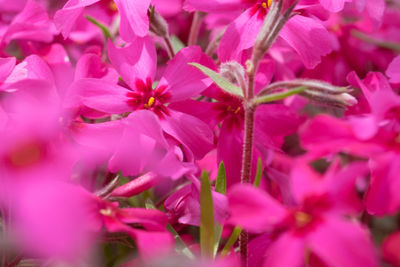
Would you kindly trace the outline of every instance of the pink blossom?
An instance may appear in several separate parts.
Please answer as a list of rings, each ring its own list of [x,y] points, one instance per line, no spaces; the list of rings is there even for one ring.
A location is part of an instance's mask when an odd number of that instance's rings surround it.
[[[366,170],[364,166],[355,164],[341,170],[334,167],[323,177],[314,172],[307,164],[301,162],[296,164],[291,176],[292,180],[291,187],[296,202],[295,206],[285,207],[263,191],[250,185],[238,185],[230,189],[228,196],[231,213],[230,222],[239,225],[252,232],[267,232],[268,236],[264,242],[270,242],[266,248],[264,266],[303,266],[305,253],[316,256],[320,262],[333,266],[359,266],[360,264],[368,266],[377,266],[373,244],[364,228],[358,223],[349,221],[343,215],[354,214],[357,210],[354,205],[355,200],[357,204],[357,197],[354,186],[355,178]],[[353,197],[338,198],[338,194],[348,195]],[[280,256],[283,252],[291,256],[283,258]]]
[[[151,257],[156,253],[168,253],[173,244],[173,238],[169,232],[167,232],[165,228],[168,221],[167,216],[158,210],[151,210],[140,208],[119,208],[117,202],[110,202],[88,194],[87,197],[89,211],[92,218],[90,222],[94,231],[100,231],[103,227],[112,233],[122,232],[126,233],[134,239],[142,256],[147,258]],[[133,228],[128,224],[139,223],[144,229]]]
[[[50,21],[47,13],[43,6],[33,0],[28,0],[23,10],[16,16],[14,18],[4,33],[0,34],[0,46],[4,46],[8,44],[11,40],[26,40],[46,42],[51,42],[56,32],[55,28],[51,21]]]
[[[268,1],[222,1],[208,0],[206,1],[186,1],[185,7],[190,10],[198,10],[208,12],[216,12],[238,10],[244,8],[248,8],[229,25],[221,40],[218,50],[219,57],[221,61],[227,61],[233,59],[241,59],[241,55],[244,50],[252,47],[263,22],[264,17],[268,12],[269,6]],[[280,34],[285,43],[292,47],[300,57],[304,64],[308,68],[313,68],[321,61],[321,57],[331,52],[331,48],[328,33],[321,23],[316,19],[305,16],[294,16],[285,26]],[[302,12],[307,10],[308,6],[307,5],[294,9]]]
[[[126,83],[128,87],[119,86],[95,79],[82,79],[78,81],[74,85],[79,93],[82,103],[87,106],[96,110],[112,114],[119,114],[143,109],[158,116],[162,127],[163,131],[173,137],[184,146],[184,151],[190,159],[194,158],[198,159],[203,157],[212,147],[212,134],[207,126],[196,118],[180,112],[175,111],[167,107],[166,104],[183,100],[197,95],[206,88],[208,82],[199,71],[186,63],[193,62],[202,62],[207,65],[210,60],[196,47],[191,47],[181,50],[169,64],[156,88],[152,88],[155,71],[154,59],[155,55],[154,47],[148,37],[137,41],[123,48],[117,48],[109,42],[109,50],[110,60]],[[182,129],[182,125],[192,125]]]

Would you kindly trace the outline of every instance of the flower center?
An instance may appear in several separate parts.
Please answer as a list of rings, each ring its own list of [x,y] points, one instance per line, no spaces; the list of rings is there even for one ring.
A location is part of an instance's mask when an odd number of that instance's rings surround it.
[[[253,15],[257,14],[257,18],[262,19],[266,16],[267,13],[269,8],[272,4],[272,1],[274,0],[262,0],[260,1],[256,1],[255,3],[252,1],[250,1],[254,3],[250,10],[250,13],[253,17]],[[251,2],[249,1],[244,1],[247,2]]]
[[[112,210],[109,208],[105,208],[107,209],[102,209],[98,212],[101,214],[105,216],[111,216],[112,214]]]
[[[269,8],[271,6],[272,2],[272,0],[267,0],[269,1],[262,1],[261,6],[265,9]]]
[[[112,0],[101,0],[100,3],[100,4],[105,11],[111,16],[118,12],[118,9],[114,1]]]
[[[296,221],[296,225],[298,228],[302,228],[308,225],[312,220],[312,216],[304,212],[299,212],[301,211],[297,212],[294,215]]]
[[[228,124],[229,128],[235,128],[240,129],[242,126],[244,118],[244,112],[242,106],[241,100],[233,96],[224,93],[220,93],[217,98],[219,102],[215,103],[213,107],[214,110],[217,111],[217,117],[219,121],[224,121]]]
[[[163,118],[170,114],[168,108],[165,106],[171,97],[170,93],[165,91],[167,86],[163,85],[161,86],[157,86],[153,91],[152,85],[152,81],[149,77],[145,81],[137,79],[135,83],[136,89],[137,90],[126,93],[129,98],[128,103],[134,110],[145,109],[153,111],[159,118]]]
[[[30,167],[34,165],[40,161],[44,157],[44,152],[42,146],[38,142],[34,141],[30,141],[20,144],[11,150],[6,156],[5,160],[8,165],[15,168],[23,168]]]

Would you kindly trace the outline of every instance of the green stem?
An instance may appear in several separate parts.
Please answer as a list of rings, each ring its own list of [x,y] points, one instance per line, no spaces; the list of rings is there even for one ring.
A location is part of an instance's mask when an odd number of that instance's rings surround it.
[[[355,37],[363,41],[377,46],[383,48],[391,50],[398,52],[400,52],[400,43],[395,42],[385,41],[373,38],[357,30],[352,30],[351,34]]]

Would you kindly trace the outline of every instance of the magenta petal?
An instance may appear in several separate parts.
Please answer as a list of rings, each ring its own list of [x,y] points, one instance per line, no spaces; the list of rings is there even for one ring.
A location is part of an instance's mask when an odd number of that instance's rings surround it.
[[[304,240],[300,237],[293,235],[289,232],[283,234],[276,240],[270,245],[265,256],[264,267],[299,267],[303,266],[304,262],[305,245]]]
[[[265,192],[260,189],[256,188],[253,185],[243,184],[233,186],[229,191],[227,195],[228,197],[229,207],[231,214],[229,221],[231,224],[238,225],[252,232],[260,232],[269,230],[276,224],[283,220],[287,213],[286,209],[278,202]]]
[[[102,80],[96,79],[87,78],[76,81],[72,86],[71,90],[77,94],[82,104],[86,105],[86,106],[106,113],[113,114],[119,114],[127,112],[133,110],[128,104],[129,97],[127,96],[128,90],[124,88],[119,86]]]
[[[348,123],[339,119],[325,115],[318,115],[311,121],[305,124],[300,130],[300,135],[302,146],[314,152],[327,153],[332,153],[347,149],[357,154],[363,155],[371,153],[368,144],[363,144],[355,137],[352,126]]]
[[[329,54],[332,50],[329,33],[322,24],[315,19],[299,15],[298,15],[291,18],[284,27],[281,32],[280,35],[299,55],[304,64],[308,68],[313,68],[321,62],[321,57]]]
[[[191,12],[192,11],[197,11],[195,10],[206,12],[216,13],[220,13],[239,10],[249,5],[243,2],[246,2],[242,0],[204,0],[200,1],[192,0],[185,0],[183,9]]]
[[[135,80],[140,79],[144,81],[148,78],[154,79],[156,71],[156,63],[157,59],[155,47],[153,41],[148,37],[143,38],[135,37],[132,43],[129,44],[124,47],[115,47],[111,41],[108,42],[108,55],[111,62],[114,67],[118,72],[126,83],[133,89],[135,88]]]
[[[329,266],[354,267],[363,266],[370,267],[374,267],[378,266],[375,249],[366,229],[359,224],[354,222],[349,222],[335,218],[329,217],[324,220],[323,225],[320,225],[314,232],[310,233],[309,240],[310,249],[314,253]]]
[[[120,13],[121,18],[120,27],[120,34],[123,40],[130,42],[134,40],[136,36],[144,37],[144,36],[148,35],[149,29],[149,21],[147,13],[151,0],[138,0],[134,1],[130,0],[115,0],[115,4],[116,4]]]
[[[132,112],[129,117],[123,121],[126,123],[122,136],[116,149],[115,153],[109,162],[109,170],[113,172],[121,171],[124,176],[132,176],[137,175],[145,171],[151,171],[160,167],[159,163],[168,152],[166,141],[163,136],[160,124],[158,119],[152,112],[145,110]]]
[[[161,256],[168,253],[173,249],[174,243],[174,239],[170,233],[166,231],[160,232],[162,231],[156,232],[147,231],[132,229],[129,233],[135,240],[138,247],[138,250],[142,257],[150,259],[154,259],[157,256]]]
[[[218,48],[218,55],[219,59],[223,62],[231,60],[241,60],[240,56],[243,50],[247,49],[253,46],[256,38],[263,22],[263,20],[258,18],[258,15],[252,15],[250,9],[248,9],[243,13],[230,24],[224,34],[221,40],[220,44]]]
[[[268,234],[263,234],[256,237],[249,242],[248,247],[248,265],[251,266],[261,266],[263,261],[265,257],[265,253],[267,249],[270,245],[272,241],[270,234],[266,233]]]
[[[388,67],[386,71],[386,75],[390,78],[390,82],[393,83],[400,83],[400,56],[395,57]]]
[[[56,25],[58,30],[60,30],[64,38],[68,37],[77,20],[82,14],[84,10],[84,7],[91,5],[101,0],[69,0],[62,9],[57,11],[54,16],[54,21]]]
[[[55,34],[56,36],[56,30],[49,18],[45,8],[40,4],[36,1],[32,0],[28,0],[24,8],[13,20],[5,33],[1,42],[9,43],[10,41],[15,39],[20,40],[31,40],[45,42],[51,42]]]
[[[101,57],[96,54],[89,53],[81,56],[79,60],[76,65],[74,80],[77,80],[87,78],[94,78],[103,79],[111,83],[118,83],[118,73],[114,69],[109,67],[103,63]]]
[[[216,103],[200,101],[189,99],[188,100],[177,102],[172,103],[167,107],[174,110],[191,115],[203,121],[209,125],[212,130],[219,122],[217,118],[218,112],[213,107]]]
[[[170,135],[175,138],[183,145],[189,150],[185,151],[188,153],[192,153],[196,159],[201,159],[206,154],[213,148],[213,134],[210,128],[203,122],[199,119],[187,114],[178,112],[174,112],[164,120],[161,121],[162,126],[164,131]]]
[[[138,223],[148,230],[156,231],[160,231],[164,230],[168,222],[168,218],[165,214],[158,210],[153,209],[137,208],[121,208],[118,213],[118,218],[121,222],[129,224],[132,223]]]
[[[326,9],[332,12],[338,12],[342,10],[344,6],[344,2],[348,2],[344,0],[320,0],[321,5]]]
[[[78,258],[81,252],[87,249],[88,233],[85,227],[86,218],[85,213],[85,201],[84,197],[81,193],[81,188],[65,183],[56,180],[58,176],[51,176],[52,180],[45,180],[35,179],[29,182],[25,181],[17,190],[17,195],[13,194],[15,198],[12,202],[14,224],[12,225],[15,241],[21,245],[26,252],[36,256],[43,257],[70,258],[71,259]]]
[[[112,193],[111,192],[111,196],[115,196],[130,197],[138,194],[141,193],[146,190],[149,189],[158,183],[158,182],[163,178],[155,173],[150,172],[136,178],[129,182],[125,184],[114,189]]]
[[[284,137],[295,133],[297,129],[300,124],[300,120],[295,112],[289,108],[284,105],[280,104],[271,104],[269,105],[262,105],[258,107],[255,116],[255,139],[259,144],[263,144],[264,148],[274,148],[279,149],[282,145],[284,141]]]
[[[102,151],[109,155],[114,150],[116,145],[116,141],[121,137],[121,133],[123,129],[123,122],[115,120],[117,121],[107,121],[107,122],[91,124],[82,122],[72,122],[69,126],[70,133],[76,142],[86,147],[93,149],[97,151]]]
[[[6,78],[10,75],[15,66],[16,62],[16,58],[12,57],[8,57],[10,58],[0,58],[0,85],[4,82]]]
[[[397,178],[400,171],[400,156],[392,153],[387,153],[377,157],[370,161],[371,177],[370,185],[367,192],[365,200],[367,210],[370,214],[377,215],[393,214],[393,213],[397,212],[400,206],[400,195],[399,191],[400,187],[400,180]]]
[[[206,66],[210,68],[215,68],[215,65],[210,57],[209,57],[202,52],[200,47],[196,46],[192,46],[180,50],[173,59],[169,61],[166,69],[160,81],[159,86],[166,85],[171,95],[171,102],[181,101],[197,95],[208,87],[211,83],[210,79],[206,78],[205,75],[196,68],[192,66],[188,65],[188,63],[195,62]]]

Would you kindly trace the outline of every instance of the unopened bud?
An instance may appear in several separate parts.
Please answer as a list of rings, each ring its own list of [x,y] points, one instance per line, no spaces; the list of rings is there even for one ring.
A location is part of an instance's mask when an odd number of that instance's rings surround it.
[[[286,81],[282,81],[276,82],[270,85],[266,88],[269,91],[273,91],[282,88],[288,88],[288,89],[302,86],[307,88],[308,90],[317,91],[323,92],[329,94],[341,94],[347,92],[348,88],[347,87],[343,87],[335,86],[327,82],[319,80],[305,79],[294,79],[296,80]],[[258,94],[262,95],[264,94],[263,90]]]
[[[164,18],[155,10],[154,6],[150,6],[148,12],[149,19],[150,23],[150,31],[154,33],[156,35],[162,37],[167,37],[169,33],[168,24]]]
[[[220,71],[219,71],[222,77],[233,83],[238,83],[241,81],[239,80],[244,80],[245,73],[244,69],[242,65],[235,61],[229,61],[231,62],[226,62],[221,64],[220,67]]]
[[[351,95],[347,93],[335,94],[328,94],[324,92],[319,91],[305,90],[305,91],[301,93],[301,95],[310,99],[311,100],[324,104],[337,107],[341,107],[343,108],[345,107],[354,105],[358,103],[357,99]]]

